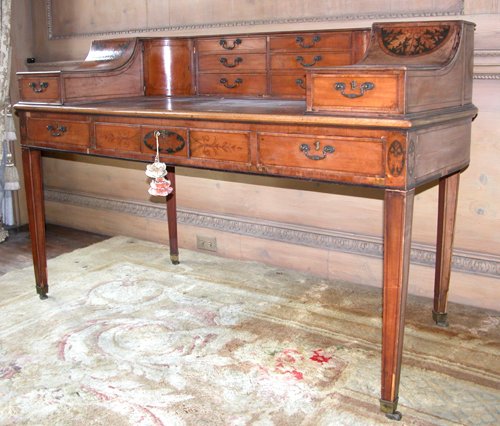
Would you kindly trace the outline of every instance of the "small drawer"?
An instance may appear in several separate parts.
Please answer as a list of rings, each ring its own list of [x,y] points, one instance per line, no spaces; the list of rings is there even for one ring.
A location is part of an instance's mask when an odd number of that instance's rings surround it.
[[[312,72],[306,77],[310,83],[310,93],[307,100],[307,109],[314,112],[327,111],[404,113],[404,76],[403,71],[399,72],[395,71],[383,73],[346,73],[324,74]]]
[[[266,78],[265,74],[224,74],[216,73],[214,74],[200,74],[199,79],[199,94],[241,95],[263,96],[266,92]]]
[[[207,130],[192,130],[190,133],[190,156],[196,158],[211,159],[221,161],[227,161],[243,163],[250,163],[250,132],[226,132]]]
[[[27,119],[27,139],[30,141],[56,144],[79,146],[90,146],[90,125],[88,121],[78,121],[69,119],[51,118],[36,118],[32,117]]]
[[[275,51],[279,50],[294,51],[320,50],[323,49],[337,51],[349,51],[351,46],[351,32],[323,33],[309,33],[301,33],[270,37],[270,50]]]
[[[300,73],[286,74],[279,74],[273,73],[271,76],[271,96],[278,96],[294,98],[305,98],[306,92],[306,77],[305,73],[298,72]]]
[[[256,54],[246,53],[244,54],[228,54],[206,55],[199,56],[199,67],[198,65],[199,72],[224,72],[222,73],[237,72],[260,71],[264,72],[266,69],[266,54]]]
[[[140,152],[141,140],[141,136],[142,134],[140,126],[110,123],[103,123],[97,122],[95,125],[95,130],[96,148],[101,149],[125,152]]]
[[[222,37],[215,37],[200,39],[196,39],[196,46],[199,54],[203,54],[207,52],[227,53],[244,51],[251,52],[266,52],[266,37],[253,37],[231,36],[224,36]]]
[[[258,145],[259,165],[274,166],[287,169],[315,169],[336,172],[372,176],[384,176],[384,158],[383,153],[384,145],[382,139],[363,137],[336,137],[301,135],[283,134],[261,133],[258,137]]]
[[[351,64],[351,56],[350,52],[339,52],[335,53],[325,52],[310,52],[284,53],[280,53],[272,54],[270,61],[272,70],[292,69],[309,69],[315,67],[325,67],[349,65]]]
[[[59,76],[46,76],[33,74],[20,77],[18,81],[20,92],[21,101],[26,102],[33,102],[54,103],[61,104],[61,97],[60,80]]]

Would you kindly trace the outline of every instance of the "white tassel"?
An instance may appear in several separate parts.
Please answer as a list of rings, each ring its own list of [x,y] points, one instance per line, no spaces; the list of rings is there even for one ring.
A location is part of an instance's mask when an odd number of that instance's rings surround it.
[[[19,173],[13,161],[11,152],[10,151],[10,142],[16,140],[16,137],[14,121],[12,115],[6,114],[5,128],[6,132],[6,161],[4,173],[4,191],[15,191],[20,189]]]
[[[6,161],[4,173],[4,191],[15,191],[20,189],[19,175],[16,167],[12,159],[12,155],[8,150],[6,156]]]

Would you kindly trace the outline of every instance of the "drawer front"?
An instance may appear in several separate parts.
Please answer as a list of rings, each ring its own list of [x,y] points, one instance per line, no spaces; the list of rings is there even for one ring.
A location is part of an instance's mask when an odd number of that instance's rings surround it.
[[[231,53],[243,51],[260,52],[266,52],[266,37],[252,37],[230,36],[225,36],[223,37],[214,37],[196,40],[197,51],[201,54],[208,52],[227,53]]]
[[[199,72],[223,72],[221,73],[237,72],[260,71],[264,72],[266,69],[266,54],[254,54],[246,53],[244,54],[228,54],[206,55],[199,56]]]
[[[261,96],[266,93],[266,79],[265,74],[223,74],[218,73],[214,74],[201,74],[199,77],[199,94],[245,95]]]
[[[158,137],[160,156],[187,156],[188,142],[187,129],[174,127],[130,125],[119,123],[105,123],[99,122],[95,124],[96,149],[101,150],[112,150],[118,152],[124,152],[150,154],[152,159],[156,153],[156,140],[155,131],[161,132]]]
[[[113,150],[125,152],[140,152],[141,140],[141,136],[142,134],[140,126],[109,123],[96,123],[95,128],[96,148],[100,149]]]
[[[382,139],[375,138],[349,137],[334,137],[302,135],[274,134],[261,133],[258,137],[258,146],[259,164],[266,166],[276,166],[286,168],[304,168],[371,176],[384,176],[384,158],[383,153],[384,145]]]
[[[362,112],[367,111],[402,113],[404,105],[403,92],[403,74],[388,74],[384,75],[364,74],[346,74],[324,75],[312,73],[309,77],[311,78],[311,95],[308,101],[308,110],[312,111],[345,110]]]
[[[246,163],[250,163],[250,132],[226,132],[206,130],[192,130],[190,133],[190,156],[193,158],[214,159],[213,160],[237,162]]]
[[[69,120],[70,119],[31,118],[27,118],[27,139],[30,141],[47,142],[55,144],[86,146],[90,146],[90,126],[89,122]]]
[[[19,78],[19,84],[21,101],[30,102],[57,103],[61,103],[60,77],[47,77],[33,75]]]
[[[275,54],[271,55],[271,70],[288,69],[310,69],[316,67],[324,67],[349,65],[351,60],[351,54],[348,52],[331,53],[327,52],[306,52]]]
[[[336,33],[301,33],[279,36],[270,36],[270,50],[285,50],[302,51],[323,49],[332,50],[340,50],[349,51],[351,46],[351,34],[348,32],[340,32]]]
[[[271,96],[280,96],[294,98],[305,98],[306,92],[306,78],[305,73],[298,72],[300,73],[288,74],[279,74],[273,73],[271,76]]]

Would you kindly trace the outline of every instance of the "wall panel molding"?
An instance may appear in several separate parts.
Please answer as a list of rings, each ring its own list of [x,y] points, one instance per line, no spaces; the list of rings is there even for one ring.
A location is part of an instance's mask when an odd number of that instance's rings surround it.
[[[378,237],[333,231],[237,216],[215,214],[179,208],[177,214],[179,224],[187,225],[286,243],[371,257],[382,258],[383,248],[382,239]],[[52,188],[46,188],[45,193],[45,201],[77,206],[97,210],[105,210],[147,218],[165,221],[165,208],[163,204],[158,204],[105,198],[87,194],[67,192]],[[464,272],[469,274],[500,278],[500,256],[466,251],[455,249],[452,264],[453,270]],[[432,267],[435,263],[435,248],[428,245],[412,243],[411,258],[411,263]]]
[[[135,34],[146,32],[160,32],[265,25],[366,20],[423,18],[464,15],[464,0],[422,0],[417,3],[397,2],[390,0],[360,0],[356,2],[346,2],[342,0],[288,0],[287,2],[266,0],[205,0],[205,7],[198,0],[184,0],[180,2],[172,0],[109,0],[93,3],[94,12],[93,16],[80,12],[88,7],[88,0],[45,0],[48,34],[50,39],[60,39],[82,37]]]

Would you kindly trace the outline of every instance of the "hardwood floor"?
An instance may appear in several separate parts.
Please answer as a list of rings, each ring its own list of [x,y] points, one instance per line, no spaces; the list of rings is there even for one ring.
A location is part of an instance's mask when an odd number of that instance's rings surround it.
[[[105,240],[108,236],[101,235],[55,225],[47,224],[46,229],[47,255],[49,259],[74,250],[80,248]],[[0,276],[10,271],[32,265],[31,243],[27,226],[19,229],[9,230],[9,236],[8,240],[0,244]]]

